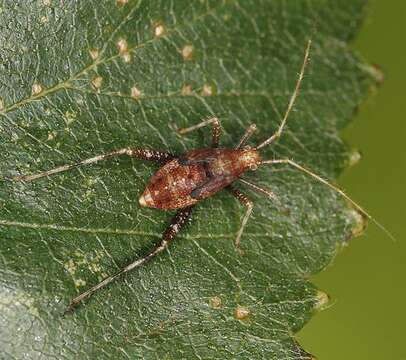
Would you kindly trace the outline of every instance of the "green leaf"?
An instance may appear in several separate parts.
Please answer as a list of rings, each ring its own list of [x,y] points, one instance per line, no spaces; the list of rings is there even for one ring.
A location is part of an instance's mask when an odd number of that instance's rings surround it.
[[[245,188],[256,206],[242,238],[243,256],[236,251],[233,242],[245,209],[225,191],[198,204],[192,221],[166,253],[95,294],[71,315],[61,316],[73,297],[143,254],[158,242],[173,213],[139,207],[138,199],[149,177],[158,169],[156,165],[129,158],[117,158],[28,183],[10,181],[11,176],[38,172],[127,146],[167,150],[179,154],[189,149],[209,146],[211,129],[205,128],[181,138],[173,129],[192,125],[213,113],[221,119],[223,129],[222,146],[233,147],[249,124],[255,122],[260,130],[250,141],[256,145],[276,130],[294,88],[308,38],[313,38],[312,56],[298,101],[288,121],[288,128],[277,144],[264,150],[264,158],[292,158],[333,180],[349,162],[351,154],[339,138],[339,131],[347,125],[372,82],[368,68],[346,46],[358,29],[364,13],[366,0],[325,1],[247,0],[60,1],[52,0],[14,2],[3,0],[0,9],[0,148],[0,230],[1,306],[0,333],[2,358],[108,359],[311,359],[310,355],[300,348],[293,336],[327,300],[307,279],[330,263],[340,245],[352,236],[360,224],[359,216],[336,193],[286,165],[262,168],[248,176],[253,182],[273,189],[290,213]],[[236,309],[245,309],[249,314],[242,320],[236,319]]]

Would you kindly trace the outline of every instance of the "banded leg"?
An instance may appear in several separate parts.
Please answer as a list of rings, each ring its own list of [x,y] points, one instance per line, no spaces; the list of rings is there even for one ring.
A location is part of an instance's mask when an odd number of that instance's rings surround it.
[[[242,252],[240,249],[241,236],[248,220],[251,215],[253,208],[253,202],[244,194],[239,190],[231,185],[227,187],[227,188],[236,199],[243,205],[247,207],[246,213],[245,214],[241,222],[241,225],[236,237],[235,244],[236,248],[241,254]]]
[[[216,116],[211,118],[207,119],[197,124],[187,128],[182,128],[178,129],[178,133],[181,134],[185,134],[194,130],[210,125],[212,125],[212,142],[211,147],[216,149],[219,145],[219,140],[221,132],[221,128],[219,120]]]
[[[255,190],[256,191],[265,195],[271,200],[277,203],[277,206],[280,207],[283,212],[288,212],[286,208],[285,208],[280,200],[274,192],[270,189],[265,189],[261,187],[242,178],[237,179],[244,184],[249,186]]]
[[[154,247],[150,252],[143,257],[133,262],[114,274],[106,278],[96,285],[81,294],[72,300],[68,307],[67,311],[73,311],[75,307],[85,299],[89,297],[98,290],[106,286],[117,278],[126,273],[144,264],[166,249],[170,244],[178,232],[186,225],[187,221],[191,214],[193,206],[191,206],[179,210],[174,217],[162,236],[161,242]]]
[[[251,124],[246,130],[244,134],[237,145],[236,145],[235,149],[241,149],[245,144],[251,135],[255,132],[257,128],[255,124]]]
[[[66,165],[60,166],[50,170],[31,175],[24,175],[16,176],[12,179],[15,181],[30,181],[56,174],[61,172],[70,170],[83,165],[86,165],[117,156],[124,155],[141,159],[155,161],[161,163],[166,162],[174,158],[174,155],[167,152],[153,150],[132,148],[125,148],[121,149],[115,150],[108,153],[89,158],[73,164]]]

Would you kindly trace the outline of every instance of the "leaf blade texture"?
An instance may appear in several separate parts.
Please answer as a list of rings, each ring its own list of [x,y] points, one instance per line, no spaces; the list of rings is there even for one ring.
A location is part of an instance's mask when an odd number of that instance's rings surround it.
[[[235,252],[233,243],[244,209],[225,192],[199,204],[192,222],[164,255],[99,292],[72,316],[60,316],[72,297],[143,254],[159,240],[173,213],[140,208],[137,199],[157,166],[129,158],[114,159],[30,183],[17,183],[6,180],[18,174],[33,173],[124,147],[132,146],[166,150],[179,154],[189,149],[207,147],[210,143],[210,129],[202,129],[183,138],[175,133],[176,127],[189,126],[214,113],[221,119],[223,129],[222,146],[232,147],[250,123],[255,122],[260,130],[250,141],[257,144],[277,128],[296,81],[308,37],[314,42],[310,63],[295,110],[288,122],[288,128],[278,143],[264,152],[265,158],[292,158],[329,178],[335,178],[348,163],[350,155],[339,136],[339,130],[347,125],[372,82],[364,64],[348,48],[347,42],[356,34],[365,10],[366,1],[173,1],[62,2],[48,1],[18,3],[4,0],[1,13],[0,132],[1,159],[0,214],[2,289],[2,352],[14,358],[59,358],[232,359],[311,359],[297,343],[293,334],[301,329],[320,305],[320,292],[306,279],[327,266],[356,226],[356,217],[339,196],[305,176],[285,167],[260,169],[247,178],[273,190],[289,210],[289,215],[267,200],[241,187],[256,203],[242,240],[244,257]]]

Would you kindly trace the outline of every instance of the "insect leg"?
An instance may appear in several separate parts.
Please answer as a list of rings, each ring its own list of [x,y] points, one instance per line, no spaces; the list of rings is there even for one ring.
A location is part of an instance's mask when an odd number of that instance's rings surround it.
[[[280,200],[272,190],[262,188],[257,185],[246,180],[242,178],[237,179],[244,184],[249,186],[258,192],[264,194],[272,200],[276,201],[276,202],[280,203]]]
[[[304,75],[306,66],[308,62],[310,51],[311,44],[311,40],[309,40],[305,51],[304,59],[302,65],[296,84],[295,88],[292,94],[287,108],[284,116],[277,131],[273,135],[256,147],[258,149],[270,144],[276,140],[281,136],[285,126],[287,120],[290,113],[292,109],[299,92],[300,86],[302,82]]]
[[[81,294],[72,300],[68,307],[67,311],[72,311],[80,303],[98,290],[104,287],[122,275],[142,265],[150,260],[166,249],[179,231],[186,225],[187,221],[191,214],[193,206],[191,206],[179,210],[176,214],[163,234],[161,242],[154,247],[149,253],[133,262],[114,274],[106,278],[96,285]]]
[[[281,201],[274,192],[270,189],[265,189],[261,187],[242,178],[237,179],[244,184],[249,186],[255,190],[256,191],[265,195],[271,200],[275,202],[282,212],[287,213],[289,212],[283,205]]]
[[[141,159],[154,161],[162,163],[171,160],[175,156],[167,152],[153,150],[132,148],[124,148],[122,149],[115,150],[108,153],[89,158],[76,163],[60,166],[50,170],[31,175],[21,175],[13,177],[13,181],[26,181],[26,182],[49,176],[81,166],[91,164],[103,160],[117,156],[124,155]]]
[[[207,119],[197,124],[187,128],[182,128],[178,129],[178,133],[181,134],[185,134],[192,131],[200,128],[205,126],[212,125],[212,145],[210,145],[214,148],[217,148],[219,144],[219,140],[221,132],[221,128],[219,120],[216,116],[211,118]]]
[[[257,128],[255,124],[251,124],[246,130],[244,134],[237,145],[236,145],[235,149],[241,149],[245,144],[251,135],[255,132]]]
[[[251,215],[253,208],[253,202],[244,194],[241,191],[231,185],[227,187],[227,188],[236,199],[243,205],[247,207],[246,213],[245,214],[241,222],[241,225],[236,237],[235,241],[235,245],[238,251],[241,253],[240,247],[241,237],[244,229],[248,220]]]

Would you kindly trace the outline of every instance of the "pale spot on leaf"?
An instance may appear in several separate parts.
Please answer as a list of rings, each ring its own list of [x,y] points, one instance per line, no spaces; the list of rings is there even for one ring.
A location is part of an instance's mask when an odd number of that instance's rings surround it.
[[[40,94],[43,90],[42,85],[38,83],[34,83],[32,86],[32,95],[36,95]]]
[[[154,34],[156,37],[160,37],[160,36],[164,35],[165,31],[165,28],[163,24],[159,22],[156,22],[154,25]]]
[[[120,56],[123,60],[125,63],[129,63],[131,60],[131,55],[129,51],[128,50],[128,43],[126,39],[122,38],[120,38],[117,42],[117,44],[116,44],[119,51]]]
[[[131,54],[129,52],[125,52],[121,54],[121,57],[125,63],[130,63],[131,61]]]
[[[70,274],[73,276],[76,273],[77,267],[73,259],[69,259],[64,265],[64,267],[68,272]]]
[[[128,48],[128,44],[126,40],[127,39],[121,38],[117,41],[117,44],[116,44],[120,54],[127,52]]]
[[[181,53],[184,60],[191,60],[193,57],[193,51],[194,49],[192,45],[188,44],[189,45],[186,45],[182,48]]]
[[[82,287],[86,285],[86,281],[85,281],[82,279],[75,279],[74,282],[75,286],[78,287]]]
[[[128,2],[128,0],[116,0],[116,5],[119,7],[121,7],[127,4]]]
[[[142,94],[140,90],[135,86],[134,85],[131,89],[131,97],[136,99],[140,98]]]
[[[91,49],[89,51],[90,57],[91,55],[92,60],[94,60],[98,59],[99,55],[99,50],[95,48]]]
[[[54,140],[57,134],[55,131],[50,132],[48,134],[47,141],[51,141]]]
[[[0,97],[0,111],[3,111],[5,108],[4,102],[3,98]]]
[[[184,84],[181,90],[181,94],[185,96],[188,96],[192,95],[193,92],[192,85],[188,84]]]
[[[219,309],[222,305],[222,301],[220,297],[216,296],[215,296],[211,298],[210,297],[209,303],[210,307],[212,307],[214,309]]]
[[[209,84],[204,84],[203,89],[202,87],[201,95],[204,96],[212,96],[214,93],[214,89],[213,85]]]
[[[95,76],[91,82],[92,86],[97,90],[101,88],[103,80],[104,79],[100,76],[96,76],[96,78]]]
[[[237,320],[241,320],[245,319],[250,315],[250,311],[246,308],[238,305],[235,310],[234,312],[234,316]]]

